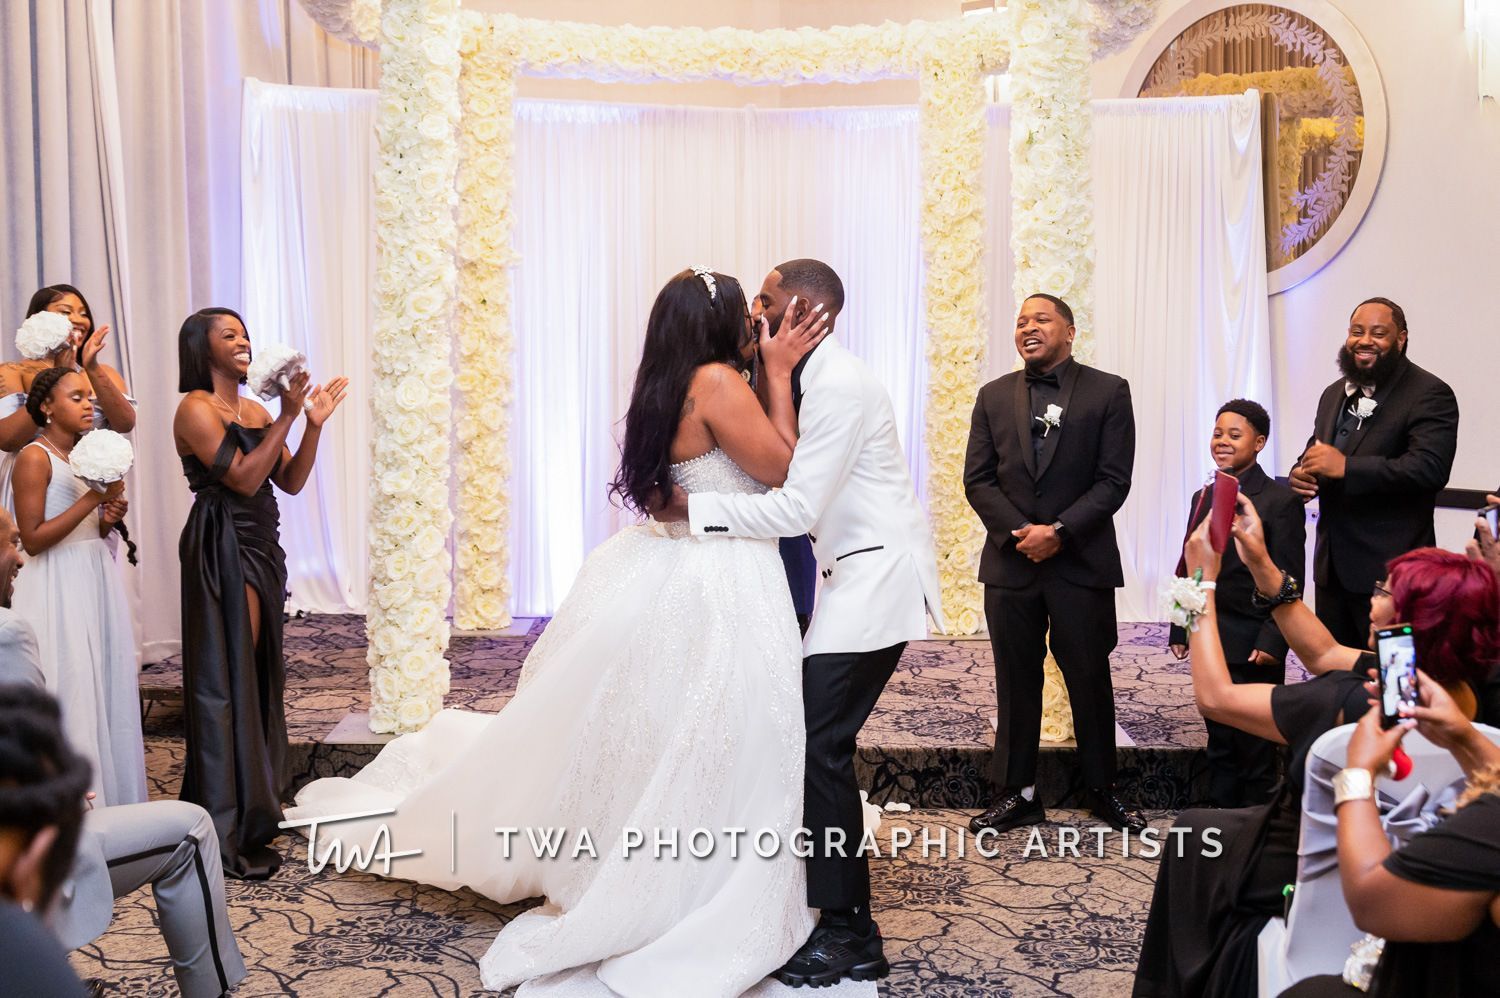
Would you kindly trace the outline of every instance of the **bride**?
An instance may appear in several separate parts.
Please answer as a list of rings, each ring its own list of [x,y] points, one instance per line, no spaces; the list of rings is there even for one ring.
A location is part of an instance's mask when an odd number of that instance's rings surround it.
[[[647,523],[620,532],[594,551],[524,664],[516,697],[496,716],[445,709],[422,731],[395,739],[355,778],[315,780],[300,793],[288,821],[387,809],[393,814],[317,827],[317,857],[326,856],[332,840],[366,849],[383,823],[393,851],[420,848],[423,854],[392,860],[389,875],[451,889],[466,886],[501,903],[542,895],[547,901],[507,924],[480,962],[483,986],[499,991],[524,981],[520,995],[735,996],[751,988],[791,957],[813,928],[793,831],[801,824],[804,740],[800,635],[775,541],[689,537],[686,525]],[[665,502],[674,483],[687,491],[762,492],[783,483],[797,435],[790,383],[793,366],[820,341],[827,323],[816,313],[772,339],[764,323],[753,329],[741,287],[733,277],[697,268],[673,276],[654,301],[626,422],[621,466],[610,492],[638,513]],[[762,367],[761,402],[741,374],[758,348]],[[540,857],[549,834],[559,843],[554,858]]]

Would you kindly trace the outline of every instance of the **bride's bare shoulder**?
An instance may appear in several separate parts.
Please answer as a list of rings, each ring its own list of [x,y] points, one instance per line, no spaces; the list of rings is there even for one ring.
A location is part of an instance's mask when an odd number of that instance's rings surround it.
[[[743,375],[736,369],[728,364],[716,362],[702,365],[695,370],[688,392],[689,398],[696,398],[702,402],[727,393],[737,394],[744,391],[749,391],[749,386]]]

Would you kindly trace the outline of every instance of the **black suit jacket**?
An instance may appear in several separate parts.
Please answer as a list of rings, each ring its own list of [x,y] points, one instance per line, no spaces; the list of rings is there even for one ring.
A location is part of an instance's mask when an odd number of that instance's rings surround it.
[[[1033,419],[1024,373],[1013,372],[982,386],[975,407],[965,466],[965,494],[989,533],[980,561],[979,579],[983,584],[1019,588],[1051,575],[1081,586],[1107,588],[1123,586],[1123,575],[1112,517],[1130,493],[1136,431],[1127,381],[1073,361],[1063,376],[1058,404],[1063,410],[1060,426],[1050,432],[1057,440],[1044,448],[1039,462],[1034,453],[1031,426]],[[1037,565],[1018,552],[1011,532],[1027,523],[1044,524],[1063,523],[1062,548],[1055,556]]]
[[[1250,599],[1255,587],[1249,569],[1243,564],[1232,540],[1225,549],[1217,581],[1216,602],[1218,626],[1226,662],[1247,663],[1252,651],[1260,650],[1283,662],[1288,648],[1269,611],[1256,609]],[[1245,471],[1240,479],[1240,491],[1250,499],[1262,521],[1268,551],[1276,566],[1302,580],[1305,568],[1305,506],[1295,492],[1270,478],[1257,463]],[[1213,488],[1193,493],[1185,539],[1211,513]],[[1170,627],[1169,644],[1187,644],[1187,633],[1182,627]],[[1179,563],[1179,574],[1185,574],[1185,566]]]
[[[1391,559],[1412,549],[1435,545],[1433,514],[1437,493],[1447,485],[1456,451],[1459,411],[1455,395],[1446,383],[1410,361],[1403,361],[1392,377],[1375,391],[1376,411],[1351,433],[1345,477],[1339,480],[1319,479],[1319,515],[1314,570],[1318,585],[1337,585],[1353,593],[1370,593]],[[1308,442],[1334,443],[1339,412],[1350,405],[1342,378],[1327,387],[1320,398],[1313,437]]]

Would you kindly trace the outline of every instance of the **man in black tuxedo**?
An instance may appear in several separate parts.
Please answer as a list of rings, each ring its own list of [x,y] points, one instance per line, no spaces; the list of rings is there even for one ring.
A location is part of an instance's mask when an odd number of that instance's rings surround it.
[[[1124,582],[1112,519],[1130,491],[1135,442],[1132,404],[1127,381],[1072,361],[1073,316],[1065,301],[1040,293],[1025,300],[1016,324],[1015,342],[1026,368],[994,380],[979,390],[964,469],[967,498],[989,531],[979,570],[994,655],[999,712],[991,776],[999,790],[994,805],[973,820],[971,830],[1003,830],[1045,820],[1045,811],[1033,792],[1039,749],[1044,664],[1050,624],[1051,647],[1069,691],[1088,805],[1096,817],[1118,828],[1143,829],[1142,816],[1122,805],[1113,790],[1116,767],[1115,719],[1109,657],[1117,641],[1114,590]]]
[[[1456,450],[1460,409],[1449,385],[1407,359],[1408,329],[1403,309],[1389,299],[1372,297],[1355,308],[1338,361],[1343,377],[1326,388],[1319,401],[1314,432],[1290,477],[1292,488],[1307,501],[1317,496],[1320,506],[1314,564],[1317,614],[1340,644],[1360,648],[1368,646],[1370,597],[1389,560],[1412,549],[1435,545],[1433,514],[1437,494],[1448,482]]]
[[[1277,565],[1300,579],[1305,561],[1305,510],[1301,500],[1291,489],[1267,476],[1257,460],[1268,439],[1271,421],[1265,409],[1253,400],[1237,399],[1225,403],[1218,411],[1211,439],[1211,455],[1218,470],[1235,477],[1260,516],[1268,550]],[[1229,672],[1235,683],[1284,683],[1287,645],[1269,611],[1253,606],[1254,581],[1231,542],[1225,550],[1217,582],[1218,627]],[[1206,719],[1210,801],[1214,807],[1234,808],[1261,804],[1268,800],[1278,777],[1277,748],[1273,743],[1219,722]],[[1212,483],[1192,496],[1185,540],[1212,511],[1214,488]],[[1186,630],[1173,625],[1168,642],[1179,661],[1188,655]],[[1186,564],[1179,562],[1177,575],[1186,576]]]

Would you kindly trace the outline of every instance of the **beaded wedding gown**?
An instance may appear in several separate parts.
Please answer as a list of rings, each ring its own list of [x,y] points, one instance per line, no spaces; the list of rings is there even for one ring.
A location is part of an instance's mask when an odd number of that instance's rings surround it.
[[[516,697],[495,716],[445,709],[423,731],[397,738],[353,779],[320,779],[301,791],[287,820],[394,808],[394,814],[317,829],[318,856],[332,838],[367,849],[381,823],[388,826],[392,850],[423,849],[423,855],[393,860],[390,875],[452,889],[465,886],[502,903],[543,895],[547,902],[506,924],[479,964],[484,987],[501,990],[523,981],[519,995],[736,996],[754,987],[792,955],[812,930],[802,863],[786,845],[801,821],[804,742],[800,640],[775,541],[691,537],[684,525],[648,524],[624,529],[593,552],[524,665]],[[716,451],[672,467],[672,479],[688,491],[763,492],[724,452]],[[557,859],[537,858],[526,829],[563,829]],[[782,844],[769,859],[757,855],[753,835],[773,831]],[[678,858],[653,858],[654,842],[677,831]],[[625,830],[638,830],[642,842],[625,858]],[[714,850],[707,858],[693,858],[709,841],[693,830],[708,829]],[[499,828],[514,828],[508,858]],[[597,859],[580,847],[586,828]],[[735,843],[726,829],[748,830]]]

